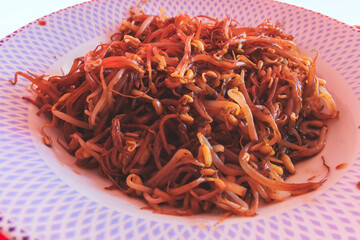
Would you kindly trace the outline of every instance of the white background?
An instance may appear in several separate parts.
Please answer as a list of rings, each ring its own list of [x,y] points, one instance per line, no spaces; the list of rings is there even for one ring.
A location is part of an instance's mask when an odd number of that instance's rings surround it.
[[[43,16],[66,7],[74,5],[85,1],[83,0],[0,0],[1,5],[0,8],[0,39],[32,21]],[[316,11],[351,25],[360,24],[360,0],[283,0],[281,1],[296,5]]]

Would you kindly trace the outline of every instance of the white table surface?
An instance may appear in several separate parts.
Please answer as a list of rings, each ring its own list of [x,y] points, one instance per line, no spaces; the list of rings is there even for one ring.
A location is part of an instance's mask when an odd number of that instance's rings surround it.
[[[86,0],[0,0],[1,4],[0,9],[0,39],[32,21],[43,16],[66,7],[80,3]],[[281,0],[285,2],[303,7],[329,16],[351,25],[360,24],[360,0]]]

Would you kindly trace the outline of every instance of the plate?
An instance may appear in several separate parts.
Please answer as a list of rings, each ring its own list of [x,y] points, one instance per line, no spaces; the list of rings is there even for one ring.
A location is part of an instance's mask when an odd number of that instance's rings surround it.
[[[360,178],[360,108],[360,32],[352,27],[320,14],[298,7],[268,0],[208,1],[149,1],[143,8],[148,14],[158,14],[161,6],[169,17],[181,12],[191,15],[203,14],[220,18],[227,14],[247,26],[255,26],[267,18],[272,22],[282,24],[286,32],[294,35],[300,52],[313,56],[316,49],[321,53],[316,67],[318,75],[327,80],[327,87],[334,97],[340,111],[340,119],[330,122],[326,148],[319,155],[304,163],[292,181],[300,181],[321,173],[320,157],[323,156],[330,167],[329,180],[316,191],[262,207],[256,217],[248,218],[233,217],[216,226],[219,215],[203,215],[188,217],[166,216],[139,209],[145,204],[115,192],[107,192],[102,188],[109,184],[94,173],[75,168],[71,157],[62,154],[61,147],[50,149],[42,144],[38,131],[43,119],[36,116],[34,107],[20,99],[30,94],[26,89],[29,83],[21,79],[16,87],[7,83],[17,71],[55,74],[67,69],[75,57],[82,55],[93,48],[100,42],[106,42],[113,31],[118,27],[127,11],[137,1],[98,0],[71,7],[42,18],[47,25],[39,25],[37,20],[0,41],[0,213],[0,227],[11,236],[32,239],[196,239],[224,238],[245,239],[315,239],[357,239],[360,233],[356,226],[360,224],[360,190],[356,186]],[[347,164],[345,168],[337,170],[336,166],[343,163]]]

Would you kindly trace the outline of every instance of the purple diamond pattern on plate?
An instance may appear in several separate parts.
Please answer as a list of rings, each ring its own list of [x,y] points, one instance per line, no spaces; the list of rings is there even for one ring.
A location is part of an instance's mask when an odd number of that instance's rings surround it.
[[[196,226],[189,224],[168,223],[126,214],[109,209],[80,194],[65,183],[48,167],[34,146],[33,139],[28,127],[28,104],[20,100],[21,96],[28,95],[25,81],[21,80],[16,87],[10,86],[7,81],[13,78],[15,72],[28,70],[39,74],[44,72],[61,57],[82,44],[116,29],[129,7],[138,1],[98,0],[65,9],[43,18],[48,23],[43,27],[34,22],[30,24],[0,41],[0,197],[0,230],[17,240],[27,236],[31,239],[358,239],[360,219],[360,191],[354,186],[360,179],[360,156],[338,183],[317,198],[283,213],[274,213],[271,217],[250,219],[244,224],[225,222],[216,226]],[[316,49],[320,52],[322,58],[336,70],[350,87],[360,104],[360,33],[356,29],[317,13],[304,9],[272,1],[228,0],[180,1],[151,0],[143,8],[145,12],[158,14],[160,7],[164,8],[166,15],[172,16],[180,12],[192,15],[203,14],[221,18],[227,14],[247,26],[254,26],[260,23],[266,18],[282,24],[286,31],[295,35],[298,45],[310,52]]]

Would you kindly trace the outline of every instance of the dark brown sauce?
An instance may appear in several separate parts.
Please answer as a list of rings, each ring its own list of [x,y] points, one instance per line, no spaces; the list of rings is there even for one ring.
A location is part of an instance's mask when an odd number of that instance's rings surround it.
[[[43,26],[46,25],[47,22],[43,20],[38,20],[39,25]]]
[[[338,165],[337,164],[336,169],[338,170],[345,169],[343,168],[347,167],[348,164],[346,163],[342,163]]]
[[[360,191],[360,181],[359,181],[356,186]]]
[[[317,177],[315,175],[309,178],[308,177],[308,181],[311,181]]]

